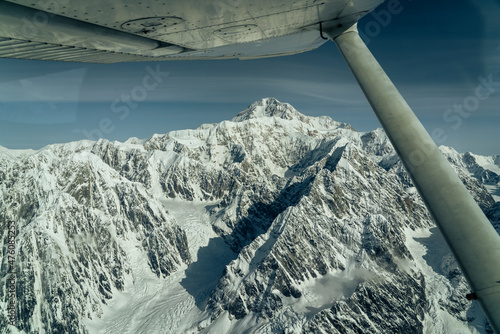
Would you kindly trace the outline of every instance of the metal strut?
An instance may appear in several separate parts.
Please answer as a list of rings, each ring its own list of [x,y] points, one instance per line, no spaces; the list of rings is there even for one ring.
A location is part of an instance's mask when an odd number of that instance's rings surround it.
[[[432,139],[394,85],[359,36],[356,25],[355,25],[337,37],[332,30],[331,37],[337,45],[369,102],[429,210],[470,285],[472,292],[479,302],[494,331],[500,334],[500,237],[447,161],[442,155]]]

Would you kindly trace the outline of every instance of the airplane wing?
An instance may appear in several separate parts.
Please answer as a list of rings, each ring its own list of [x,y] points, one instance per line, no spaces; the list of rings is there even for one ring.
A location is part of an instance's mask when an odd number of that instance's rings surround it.
[[[336,31],[340,34],[353,25],[364,15],[380,4],[383,0],[171,0],[143,1],[89,0],[85,1],[57,0],[50,1],[0,0],[0,57],[9,58],[100,63],[143,61],[241,58],[246,59],[295,54],[317,48],[325,42],[320,33],[320,23],[331,32]]]

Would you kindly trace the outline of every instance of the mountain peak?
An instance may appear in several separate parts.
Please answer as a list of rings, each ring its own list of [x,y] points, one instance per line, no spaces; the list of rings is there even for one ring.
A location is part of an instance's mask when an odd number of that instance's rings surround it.
[[[248,108],[236,115],[232,120],[234,122],[239,122],[251,119],[261,118],[268,117],[276,117],[290,120],[296,118],[303,119],[301,118],[307,117],[298,112],[294,107],[287,103],[283,103],[272,97],[264,98],[251,104]]]

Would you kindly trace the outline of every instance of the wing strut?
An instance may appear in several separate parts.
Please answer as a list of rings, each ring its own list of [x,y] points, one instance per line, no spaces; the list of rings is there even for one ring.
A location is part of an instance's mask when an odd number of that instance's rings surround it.
[[[329,34],[337,45],[406,168],[425,203],[442,233],[468,281],[472,291],[472,296],[476,297],[495,332],[500,334],[500,237],[447,161],[442,155],[432,139],[360,37],[355,25],[335,38],[335,33]]]

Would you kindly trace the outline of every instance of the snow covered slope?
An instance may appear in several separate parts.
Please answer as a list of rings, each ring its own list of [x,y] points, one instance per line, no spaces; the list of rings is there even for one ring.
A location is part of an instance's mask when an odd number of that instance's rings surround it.
[[[17,329],[7,324],[7,230],[3,228],[0,297],[0,333],[390,333],[487,333],[485,319],[478,307],[464,298],[469,288],[382,130],[360,133],[347,124],[336,122],[328,117],[307,117],[288,105],[271,98],[257,101],[230,121],[154,136],[147,140],[131,139],[124,143],[101,140],[52,145],[38,151],[16,152],[0,149],[0,223],[6,226],[9,221],[16,222]],[[441,148],[492,222],[499,227],[500,207],[498,201],[499,158],[458,153],[450,148]]]

